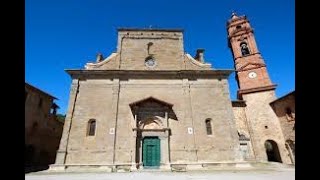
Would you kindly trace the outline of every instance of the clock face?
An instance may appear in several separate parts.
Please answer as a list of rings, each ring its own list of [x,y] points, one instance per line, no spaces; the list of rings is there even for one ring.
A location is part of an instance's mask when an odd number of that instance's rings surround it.
[[[248,75],[249,78],[256,78],[257,76],[258,75],[254,72],[250,72]]]

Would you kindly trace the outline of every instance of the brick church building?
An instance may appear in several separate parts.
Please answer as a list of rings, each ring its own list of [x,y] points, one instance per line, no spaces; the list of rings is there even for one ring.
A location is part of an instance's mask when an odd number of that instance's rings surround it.
[[[87,63],[84,69],[71,69],[65,70],[72,78],[68,111],[65,121],[63,133],[55,163],[51,168],[62,169],[68,169],[84,167],[90,167],[113,171],[125,170],[130,171],[152,168],[175,170],[182,169],[207,169],[213,166],[233,166],[238,167],[245,164],[260,163],[272,161],[287,164],[294,164],[292,150],[286,146],[285,135],[277,115],[269,103],[277,100],[275,93],[276,86],[269,77],[266,64],[257,46],[252,28],[246,16],[238,16],[233,13],[227,24],[227,31],[229,46],[232,52],[235,69],[219,69],[204,61],[204,49],[198,49],[194,57],[184,51],[183,30],[179,29],[134,29],[122,28],[118,29],[118,37],[117,50],[106,58],[99,54],[95,63]],[[236,79],[239,88],[236,101],[231,101],[228,83],[228,77],[232,72],[236,72]]]

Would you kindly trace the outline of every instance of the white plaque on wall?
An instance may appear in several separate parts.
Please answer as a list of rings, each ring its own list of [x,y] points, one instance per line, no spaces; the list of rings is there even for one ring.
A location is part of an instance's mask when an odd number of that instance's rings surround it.
[[[114,134],[115,132],[115,128],[110,128],[109,133],[110,134]]]
[[[189,127],[188,130],[188,134],[193,134],[193,128]]]

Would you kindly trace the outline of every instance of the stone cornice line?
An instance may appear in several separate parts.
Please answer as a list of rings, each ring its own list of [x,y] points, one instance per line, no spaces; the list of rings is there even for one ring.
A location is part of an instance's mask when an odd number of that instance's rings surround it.
[[[247,30],[243,32],[238,34],[237,33],[233,33],[227,37],[229,38],[227,39],[230,39],[234,37],[236,37],[250,33],[253,33],[253,29],[247,29]]]
[[[179,37],[146,37],[132,36],[126,36],[127,39],[167,39],[178,40],[182,38]]]
[[[249,57],[256,54],[260,54],[261,56],[261,53],[260,52],[256,52],[245,56],[239,56],[234,58],[235,61],[241,58],[244,58]],[[258,58],[263,59],[261,57]]]
[[[246,64],[235,70],[238,72],[245,71],[253,69],[261,68],[262,67],[266,67],[266,65],[262,63],[246,63]],[[254,65],[254,67],[249,68],[245,68],[250,65]]]
[[[237,93],[238,99],[242,99],[242,95],[244,94],[248,94],[251,93],[264,91],[273,90],[276,88],[277,84],[273,84],[271,85],[260,87],[246,89],[242,89],[238,90],[238,95]]]
[[[82,78],[86,78],[93,77],[98,79],[99,75],[102,78],[109,77],[109,76],[114,78],[116,77],[120,77],[130,79],[148,78],[153,79],[163,78],[176,79],[185,77],[190,78],[190,79],[199,77],[208,78],[228,78],[228,76],[235,71],[230,69],[212,70],[169,70],[165,71],[161,70],[146,70],[148,71],[142,70],[88,70],[70,69],[66,69],[68,70],[64,70],[72,77],[81,79]]]

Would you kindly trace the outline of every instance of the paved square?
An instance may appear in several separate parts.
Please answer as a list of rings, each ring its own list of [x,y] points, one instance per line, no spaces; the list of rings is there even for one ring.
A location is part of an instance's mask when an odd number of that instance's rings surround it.
[[[36,173],[26,174],[25,179],[28,180],[131,180],[135,179],[144,180],[268,180],[295,180],[295,170],[286,170],[282,171],[222,171],[200,172],[179,172],[142,172],[120,173],[58,173],[38,174]]]

